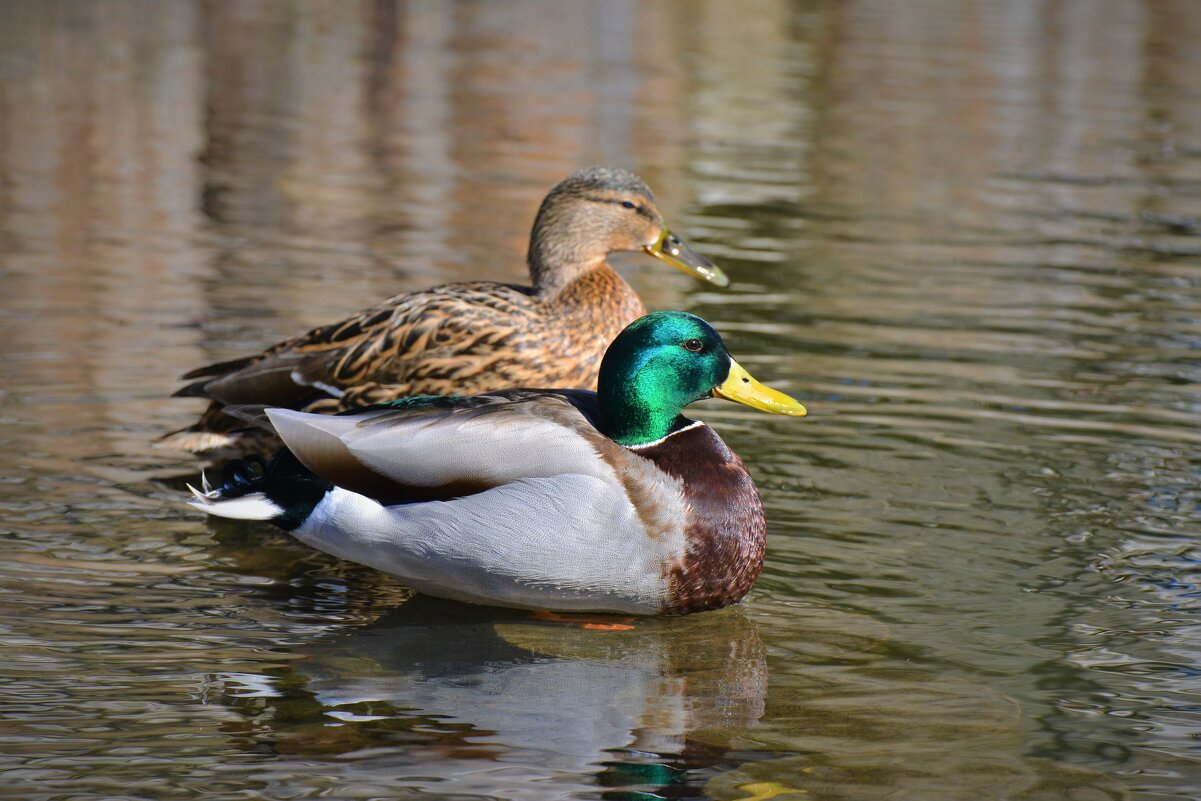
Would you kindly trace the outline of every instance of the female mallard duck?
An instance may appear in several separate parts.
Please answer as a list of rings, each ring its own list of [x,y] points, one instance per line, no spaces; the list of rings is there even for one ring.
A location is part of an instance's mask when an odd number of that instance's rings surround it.
[[[606,346],[623,327],[647,311],[635,292],[606,261],[611,252],[641,250],[695,276],[724,287],[729,282],[721,271],[668,231],[647,185],[638,176],[620,169],[595,167],[575,172],[552,189],[542,203],[533,226],[527,258],[533,287],[481,281],[446,285],[392,298],[342,321],[278,343],[260,354],[196,369],[183,377],[196,380],[174,394],[209,398],[210,405],[197,424],[165,436],[159,443],[209,456],[238,454],[262,449],[265,434],[222,412],[226,405],[252,404],[330,412],[417,395],[469,394],[513,387],[594,388],[600,360]]]
[[[243,461],[227,468],[224,486],[195,493],[192,505],[216,516],[272,521],[312,547],[385,571],[425,594],[481,604],[565,611],[603,611],[642,614],[685,613],[722,607],[738,601],[758,578],[764,559],[766,526],[760,497],[743,463],[707,425],[681,416],[685,405],[714,395],[773,413],[802,416],[806,409],[793,398],[761,385],[731,358],[720,335],[702,319],[680,311],[646,314],[625,329],[608,348],[600,368],[598,393],[578,390],[510,390],[471,396],[410,398],[347,415],[327,416],[273,408],[265,413],[288,447],[260,474]]]

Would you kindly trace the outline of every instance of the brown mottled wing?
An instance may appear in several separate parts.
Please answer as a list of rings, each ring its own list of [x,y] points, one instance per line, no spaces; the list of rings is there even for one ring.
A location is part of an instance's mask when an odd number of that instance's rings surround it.
[[[405,395],[446,394],[469,394],[501,388],[530,385],[529,379],[543,372],[535,351],[547,347],[545,312],[539,301],[522,288],[481,282],[445,286],[404,297],[395,309],[390,322],[379,335],[362,338],[340,352],[327,377],[339,388],[373,384],[394,386]],[[303,379],[317,379],[312,373],[304,371]],[[535,380],[534,385],[547,385]]]
[[[527,349],[540,341],[544,327],[537,301],[524,289],[486,281],[445,286],[393,298],[340,323],[321,327],[272,347],[257,359],[229,362],[233,370],[186,386],[177,395],[203,395],[226,404],[258,403],[291,408],[301,407],[320,397],[339,396],[346,388],[369,383],[394,386],[393,395],[467,393],[525,383],[521,361],[529,361]],[[216,372],[217,366],[194,371],[193,375]]]

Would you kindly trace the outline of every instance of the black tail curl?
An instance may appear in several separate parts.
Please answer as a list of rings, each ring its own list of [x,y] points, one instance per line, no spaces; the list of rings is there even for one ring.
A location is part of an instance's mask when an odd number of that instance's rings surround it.
[[[224,465],[222,472],[222,485],[220,489],[222,498],[230,498],[241,497],[254,492],[261,492],[265,490],[264,484],[271,465],[261,456],[254,455],[234,460]]]
[[[222,499],[242,497],[254,493],[260,493],[276,505],[282,512],[270,521],[287,530],[291,530],[303,522],[334,485],[317,476],[302,464],[290,450],[283,448],[269,461],[255,455],[228,462],[222,469],[222,485],[219,490]]]

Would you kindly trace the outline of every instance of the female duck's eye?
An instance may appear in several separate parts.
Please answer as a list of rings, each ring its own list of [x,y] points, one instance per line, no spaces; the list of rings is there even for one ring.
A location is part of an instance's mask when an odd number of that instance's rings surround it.
[[[628,209],[636,209],[636,204],[632,202],[628,201],[624,201],[620,204],[625,208]]]
[[[704,344],[698,339],[689,339],[683,343],[685,349],[691,352],[698,352],[702,350]]]

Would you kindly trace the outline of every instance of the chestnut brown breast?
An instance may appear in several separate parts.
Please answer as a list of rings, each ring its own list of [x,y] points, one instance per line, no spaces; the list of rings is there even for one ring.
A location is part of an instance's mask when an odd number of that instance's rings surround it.
[[[657,444],[636,449],[640,455],[652,460],[661,469],[682,481],[686,489],[688,503],[685,530],[689,546],[684,559],[670,567],[668,613],[681,614],[720,608],[735,603],[747,593],[760,574],[765,559],[766,523],[760,496],[742,461],[711,428],[701,424],[678,432]]]

